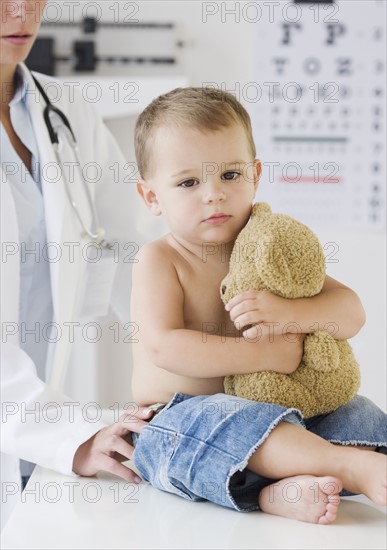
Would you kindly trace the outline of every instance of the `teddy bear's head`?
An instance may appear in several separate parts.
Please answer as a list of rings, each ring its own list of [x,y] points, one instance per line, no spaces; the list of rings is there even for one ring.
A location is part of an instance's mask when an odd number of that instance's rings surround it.
[[[286,298],[310,297],[319,293],[323,285],[325,277],[325,260],[322,248],[317,238],[311,230],[301,223],[284,214],[273,214],[269,206],[265,203],[257,203],[253,206],[250,220],[237,237],[231,256],[228,275],[224,278],[221,284],[221,298],[225,304],[238,294],[250,290],[266,290]]]

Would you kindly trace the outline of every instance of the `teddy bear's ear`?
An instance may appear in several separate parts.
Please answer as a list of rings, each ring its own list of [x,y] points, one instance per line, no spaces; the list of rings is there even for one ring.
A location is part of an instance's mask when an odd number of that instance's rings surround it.
[[[322,248],[317,238],[309,228],[287,216],[274,214],[261,227],[260,241],[261,245],[261,253],[256,265],[258,275],[266,289],[285,298],[295,298],[313,296],[320,292],[325,279],[325,260]]]
[[[252,210],[251,216],[257,216],[261,218],[267,215],[271,215],[272,211],[270,206],[266,203],[262,202],[258,202],[253,205]]]

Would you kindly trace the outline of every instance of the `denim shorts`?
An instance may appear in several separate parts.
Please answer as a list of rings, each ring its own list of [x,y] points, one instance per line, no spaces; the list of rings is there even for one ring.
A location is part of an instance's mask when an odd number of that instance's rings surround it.
[[[299,410],[286,408],[271,404],[250,401],[242,398],[221,394],[206,396],[191,396],[177,392],[172,399],[149,423],[142,431],[140,436],[133,434],[134,451],[133,460],[141,476],[155,487],[193,501],[207,500],[240,511],[258,511],[258,496],[261,489],[274,481],[251,472],[246,466],[250,457],[280,422],[289,422],[311,431],[329,441],[346,445],[353,445],[383,447],[383,452],[387,446],[386,427],[386,415],[367,398],[357,396],[350,402],[332,413],[304,419]]]

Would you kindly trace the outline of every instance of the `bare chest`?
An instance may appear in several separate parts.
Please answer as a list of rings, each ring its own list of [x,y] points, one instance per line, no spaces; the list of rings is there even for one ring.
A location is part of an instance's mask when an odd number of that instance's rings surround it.
[[[219,269],[215,270],[199,268],[195,269],[191,269],[186,267],[180,270],[179,276],[183,288],[184,298],[184,322],[185,328],[200,331],[204,333],[221,335],[227,333],[230,335],[235,333],[235,329],[234,325],[230,320],[229,315],[220,297],[220,288],[221,282],[228,270],[228,264]]]

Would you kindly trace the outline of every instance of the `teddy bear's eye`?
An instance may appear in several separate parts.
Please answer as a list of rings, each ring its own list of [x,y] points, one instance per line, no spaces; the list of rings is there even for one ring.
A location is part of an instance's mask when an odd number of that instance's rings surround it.
[[[227,289],[226,285],[223,285],[221,289],[222,295],[224,295]]]

